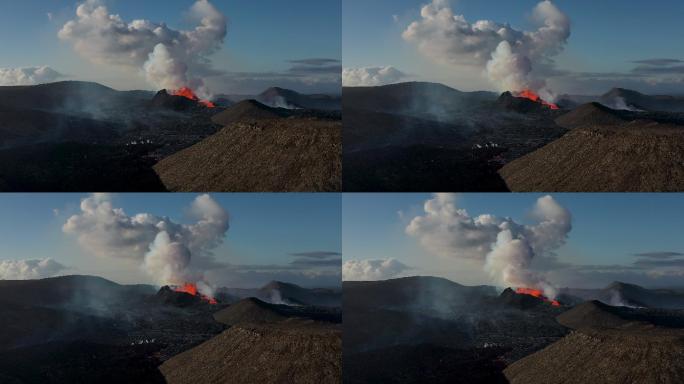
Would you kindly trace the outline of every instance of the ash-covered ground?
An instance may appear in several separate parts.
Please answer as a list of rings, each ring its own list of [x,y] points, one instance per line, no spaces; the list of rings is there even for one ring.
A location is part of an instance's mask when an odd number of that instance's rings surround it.
[[[0,191],[67,191],[104,190],[114,192],[166,191],[173,188],[166,185],[153,168],[159,162],[218,133],[229,124],[211,119],[234,106],[233,102],[222,97],[212,109],[197,100],[170,94],[164,90],[157,93],[144,91],[117,91],[99,84],[69,81],[31,86],[0,87]],[[259,106],[278,111],[278,118],[298,117],[340,122],[339,97],[320,95],[303,95],[292,91],[274,88],[253,97]],[[267,106],[284,100],[288,108]],[[220,159],[222,153],[212,153]],[[245,122],[252,121],[245,116]]]
[[[194,296],[165,287],[159,290],[151,286],[122,286],[101,278],[85,276],[68,276],[41,280],[0,282],[0,380],[4,383],[56,383],[89,382],[117,383],[126,382],[164,383],[168,381],[159,369],[164,362],[210,341],[214,349],[228,348],[234,340],[228,336],[212,341],[216,337],[234,328],[256,323],[267,331],[278,324],[298,324],[297,328],[307,332],[312,327],[325,327],[333,332],[342,319],[340,307],[323,307],[307,302],[316,299],[318,290],[311,290],[283,283],[273,283],[262,290],[271,292],[281,285],[297,289],[282,296],[299,301],[299,305],[273,304],[257,299],[221,296],[217,304],[212,304],[198,296]],[[257,360],[250,365],[241,363],[245,370],[240,377],[249,379],[249,373],[263,368]],[[269,344],[258,346],[263,352],[276,347]],[[284,361],[299,358],[286,353],[281,355]],[[314,345],[330,340],[324,338],[311,341]],[[280,369],[286,373],[292,367],[284,365]]]
[[[585,369],[575,360],[572,366],[563,370],[559,362],[574,358],[546,353],[577,340],[577,332],[586,328],[593,341],[571,353],[593,354],[592,348],[614,349],[624,337],[630,340],[629,351],[645,354],[655,340],[677,340],[676,335],[684,330],[684,310],[675,308],[684,308],[684,294],[678,291],[652,290],[618,282],[602,290],[564,290],[558,298],[560,305],[556,306],[550,301],[508,289],[499,294],[493,287],[467,287],[441,278],[425,277],[412,277],[378,282],[344,282],[344,381],[350,383],[382,382],[387,383],[484,383],[537,382],[555,383],[588,380],[595,369],[590,361]],[[671,357],[684,351],[681,341],[666,346],[666,358],[651,362],[653,369],[638,374],[649,383],[666,367],[674,367],[674,373],[684,371],[684,363]],[[518,363],[538,354],[552,369],[536,372],[534,363]],[[652,329],[655,336],[640,341],[637,329]],[[630,372],[617,354],[612,354],[613,363]],[[609,300],[621,297],[620,306],[590,300]],[[606,376],[597,375],[591,382],[607,383]],[[671,382],[678,377],[674,374],[663,382]],[[608,344],[602,344],[604,332]],[[570,371],[582,371],[581,376]],[[632,305],[638,301],[639,307]]]
[[[506,92],[500,95],[490,92],[463,92],[440,84],[411,82],[375,87],[347,87],[343,89],[344,123],[344,190],[349,192],[368,191],[427,192],[438,191],[562,191],[567,192],[602,191],[684,191],[684,169],[678,156],[679,146],[661,144],[671,142],[678,144],[684,136],[684,97],[644,95],[630,90],[615,89],[601,96],[560,96],[556,110],[541,103]],[[573,139],[578,131],[617,126],[626,127],[640,134],[626,137],[622,134],[612,135],[605,140],[585,140],[577,145]],[[600,106],[601,111],[587,116],[584,112],[591,103]],[[641,165],[629,157],[627,149],[640,152]],[[645,176],[644,168],[654,171],[659,177]],[[654,124],[668,129],[667,137],[658,129],[653,129]],[[527,155],[539,153],[531,159],[524,159]]]

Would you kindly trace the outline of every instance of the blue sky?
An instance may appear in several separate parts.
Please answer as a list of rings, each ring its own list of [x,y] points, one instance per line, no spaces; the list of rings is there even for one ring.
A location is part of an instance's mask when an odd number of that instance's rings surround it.
[[[306,91],[320,89],[326,91],[334,90],[335,85],[330,83],[308,84],[300,79],[288,77],[292,64],[288,61],[316,58],[341,59],[341,0],[301,0],[294,2],[275,0],[242,1],[238,0],[216,0],[211,3],[228,18],[228,34],[220,51],[210,55],[214,68],[232,73],[265,73],[282,75],[270,78],[272,82]],[[57,38],[58,32],[66,22],[75,18],[76,7],[83,1],[73,0],[29,0],[11,3],[11,8],[0,13],[0,46],[2,50],[0,57],[0,68],[30,67],[47,65],[70,78],[98,81],[120,88],[151,88],[141,78],[112,71],[111,67],[92,63],[75,54],[70,44]],[[144,1],[120,0],[101,0],[111,14],[119,14],[126,23],[138,18],[166,24],[174,30],[191,30],[196,24],[188,16],[188,11],[194,0]],[[260,92],[265,83],[254,80],[237,82],[223,79],[211,79],[218,92],[235,93]]]
[[[271,266],[286,266],[297,259],[292,253],[326,252],[341,253],[341,197],[335,194],[211,194],[212,198],[227,211],[230,217],[230,226],[222,245],[212,251],[217,262],[238,266],[250,266],[251,270],[263,266],[271,268],[258,276],[258,281],[250,282],[239,276],[233,276],[235,285],[258,285],[284,275],[278,275],[281,271]],[[134,267],[118,261],[95,257],[91,252],[79,246],[75,238],[64,233],[62,227],[69,217],[80,212],[79,203],[89,195],[75,194],[3,194],[0,198],[0,210],[3,214],[0,218],[0,261],[50,258],[70,268],[73,273],[94,274],[129,283],[147,281],[147,277]],[[174,222],[181,224],[192,224],[195,220],[188,216],[188,208],[198,194],[119,194],[112,197],[112,206],[124,209],[126,214],[132,216],[138,213],[147,213],[162,217],[168,217]],[[297,283],[333,285],[339,277],[339,266],[332,269],[330,276],[310,281],[303,274],[317,270],[314,268],[304,268],[283,276],[295,279]]]
[[[572,227],[565,245],[554,251],[561,266],[547,265],[538,267],[549,272],[559,286],[576,284],[601,286],[619,279],[633,279],[635,283],[650,285],[673,285],[684,276],[684,261],[679,267],[680,276],[660,279],[646,277],[647,270],[620,270],[616,267],[613,273],[595,273],[582,266],[619,266],[631,267],[639,258],[634,255],[667,252],[684,253],[684,239],[681,235],[681,214],[684,210],[684,194],[557,194],[552,196],[559,204],[569,210],[572,216]],[[467,284],[491,284],[488,276],[481,271],[482,264],[468,264],[461,261],[434,255],[422,246],[417,239],[406,234],[405,229],[414,217],[424,215],[423,204],[433,196],[429,194],[348,194],[343,197],[343,242],[344,260],[384,259],[393,258],[412,268],[400,273],[406,275],[439,275]],[[457,207],[466,209],[470,215],[491,214],[501,217],[510,217],[520,224],[534,224],[530,211],[541,194],[461,194],[456,197]],[[578,267],[569,272],[569,266]]]
[[[680,28],[684,5],[680,0],[662,0],[657,2],[609,0],[601,1],[579,0],[553,0],[554,4],[571,19],[571,35],[563,52],[554,58],[558,69],[586,73],[599,72],[629,74],[636,65],[631,61],[661,58],[684,59],[681,42],[684,38],[684,30]],[[486,81],[469,81],[464,69],[435,64],[432,60],[419,54],[415,48],[402,39],[402,33],[410,23],[419,20],[421,7],[431,1],[425,0],[378,0],[371,3],[361,0],[345,0],[343,10],[343,47],[345,67],[393,66],[419,80],[438,81],[463,89],[493,89]],[[530,15],[538,0],[503,1],[499,0],[450,0],[450,6],[454,13],[462,15],[471,23],[480,20],[490,20],[503,24],[509,23],[515,29],[528,31],[536,29]],[[568,85],[566,81],[557,81],[554,85],[562,92],[596,92],[605,87],[620,83],[647,91],[667,90],[684,93],[684,84],[651,86],[625,75],[626,79],[604,79],[599,85],[583,84]],[[677,69],[676,73],[681,80],[682,71]]]

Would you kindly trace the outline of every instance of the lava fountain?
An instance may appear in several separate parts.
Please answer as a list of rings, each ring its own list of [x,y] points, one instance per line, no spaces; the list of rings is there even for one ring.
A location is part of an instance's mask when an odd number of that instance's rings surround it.
[[[203,294],[199,292],[196,284],[192,283],[187,283],[183,285],[173,288],[174,292],[179,292],[189,294],[193,296],[199,296],[203,300],[208,302],[209,304],[214,305],[218,304],[217,300],[213,297],[208,296]]]
[[[171,93],[175,96],[180,96],[197,102],[209,108],[215,108],[215,104],[210,101],[206,100],[202,100],[188,87],[183,87]]]
[[[541,104],[548,107],[553,110],[557,110],[559,109],[558,105],[548,102],[542,99],[538,94],[533,91],[529,89],[524,89],[523,91],[516,93],[516,97],[529,99],[530,100]]]
[[[559,307],[561,303],[556,300],[552,300],[546,297],[541,290],[534,289],[528,288],[518,288],[516,291],[517,294],[533,296],[534,297],[542,300],[548,303],[550,303],[552,306]]]

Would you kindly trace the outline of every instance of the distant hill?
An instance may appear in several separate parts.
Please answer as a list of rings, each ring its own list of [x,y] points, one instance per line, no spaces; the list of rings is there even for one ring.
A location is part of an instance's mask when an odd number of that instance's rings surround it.
[[[279,304],[273,304],[251,297],[232,304],[226,308],[214,313],[213,317],[216,321],[229,326],[244,324],[270,324],[277,323],[288,320],[311,321],[326,323],[341,323],[341,308],[331,308],[307,306],[294,306]]]
[[[168,190],[175,191],[214,191],[233,192],[248,191],[252,192],[305,191],[314,192],[339,191],[341,186],[341,122],[328,120],[307,118],[293,118],[236,123],[224,128],[217,133],[190,147],[162,160],[153,167]]]
[[[130,286],[118,284],[100,277],[74,275],[35,280],[0,280],[0,303],[25,304],[36,306],[53,306],[66,305],[94,307],[104,306],[123,301],[129,301],[136,297],[141,297],[145,295],[152,295],[157,291],[154,287],[146,285],[136,285]]]
[[[145,91],[118,91],[97,83],[76,81],[64,81],[30,86],[22,86],[0,87],[0,106],[9,107],[16,109],[33,109],[58,112],[95,112],[99,109],[124,108],[135,105],[152,97],[153,93]]]
[[[311,289],[301,287],[295,284],[273,281],[257,289],[248,289],[220,288],[217,292],[241,299],[248,298],[256,298],[274,304],[298,305],[317,306],[340,307],[342,304],[342,291],[333,289],[317,288]]]
[[[283,323],[279,325],[245,325],[233,326],[221,334],[196,347],[171,358],[159,367],[168,384],[235,382],[233,383],[292,383],[313,384],[341,382],[342,370],[341,352],[342,344],[342,334],[338,327],[322,325],[306,325]]]
[[[516,192],[538,191],[553,192],[663,192],[684,190],[684,126],[658,123],[653,121],[636,120],[619,126],[592,126],[577,128],[569,132],[559,139],[539,149],[505,165],[499,172],[510,190]]]
[[[423,310],[445,309],[454,305],[461,305],[468,302],[475,302],[487,297],[496,297],[497,293],[494,287],[486,286],[467,287],[443,278],[417,276],[380,281],[365,281],[361,282],[343,281],[344,301],[343,308],[384,306],[389,308],[396,307],[418,311]],[[439,303],[432,299],[440,297]]]
[[[273,87],[268,89],[256,96],[256,100],[262,103],[275,108],[298,109],[329,110],[341,110],[341,97],[322,94],[314,94],[306,95],[290,90],[277,87]]]
[[[561,293],[577,297],[583,300],[598,300],[606,304],[614,306],[623,306],[653,308],[678,309],[684,309],[684,292],[666,289],[648,289],[637,285],[620,282],[615,282],[602,289],[562,289]]]
[[[628,122],[618,112],[599,103],[594,102],[580,106],[565,114],[559,117],[555,120],[558,125],[570,129],[585,126],[610,126],[622,124]]]
[[[684,112],[684,97],[678,97],[663,95],[646,95],[632,90],[621,88],[615,88],[600,97],[599,101],[603,104],[612,108],[632,110],[671,112]]]
[[[286,112],[281,108],[273,108],[265,105],[255,100],[245,100],[231,106],[224,111],[217,114],[212,117],[213,122],[220,125],[225,126],[240,122],[244,122],[280,118],[286,116]]]
[[[473,109],[496,100],[497,95],[490,92],[463,92],[438,83],[416,82],[408,82],[375,87],[343,87],[343,110],[354,109],[398,114],[436,121],[451,122],[454,117]]]

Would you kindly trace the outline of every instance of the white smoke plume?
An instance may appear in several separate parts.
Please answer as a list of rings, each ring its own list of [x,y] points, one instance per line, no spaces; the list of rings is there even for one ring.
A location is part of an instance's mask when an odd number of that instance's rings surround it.
[[[489,81],[501,91],[521,91],[529,88],[549,98],[549,91],[545,89],[545,78],[543,70],[553,64],[553,58],[563,50],[571,32],[570,19],[549,0],[540,1],[533,10],[532,19],[540,26],[535,31],[519,31],[507,24],[503,24],[488,20],[480,20],[470,24],[463,15],[455,14],[447,0],[434,0],[421,8],[421,19],[410,24],[403,33],[403,39],[416,45],[422,54],[441,63],[457,66],[474,66],[482,69]]]
[[[161,285],[166,284],[179,285],[188,282],[201,282],[203,272],[194,270],[191,265],[192,257],[208,255],[211,251],[221,244],[229,227],[229,215],[210,195],[199,195],[192,203],[189,212],[196,221],[193,225],[175,223],[167,217],[160,217],[146,213],[129,216],[120,208],[116,208],[112,205],[111,196],[104,194],[94,194],[82,200],[80,207],[81,212],[69,218],[62,228],[65,233],[76,237],[79,244],[87,251],[96,256],[133,261],[137,264]]]
[[[535,257],[548,254],[564,244],[572,228],[570,212],[549,195],[538,199],[532,213],[532,218],[536,220],[536,224],[530,225],[519,224],[510,218],[501,218],[488,214],[472,217],[466,210],[457,208],[455,196],[450,194],[438,194],[424,204],[425,215],[414,217],[406,228],[406,233],[418,239],[422,246],[432,253],[445,257],[474,260],[482,263],[484,269],[497,284],[518,288],[534,288],[543,290],[548,297],[553,298],[557,295],[553,286],[531,268]]]
[[[378,86],[390,84],[398,82],[408,77],[405,73],[391,66],[383,66],[379,67],[343,68],[342,78],[343,86],[351,87],[366,86]]]
[[[67,269],[64,265],[50,258],[45,259],[25,260],[4,260],[0,261],[0,280],[20,280],[39,279],[57,276],[60,273]]]
[[[343,263],[343,280],[350,281],[365,281],[386,280],[397,276],[411,268],[395,259],[391,259],[368,260],[348,260]]]
[[[0,86],[23,86],[40,84],[52,82],[64,75],[47,66],[41,66],[39,67],[2,68],[0,68]]]
[[[176,89],[187,86],[198,91],[202,97],[209,97],[208,91],[204,87],[203,76],[211,72],[209,56],[219,49],[227,35],[227,18],[207,0],[196,0],[190,9],[190,16],[200,24],[192,30],[176,30],[169,28],[166,24],[143,20],[124,21],[119,15],[111,14],[102,0],[87,0],[78,6],[75,19],[67,22],[58,33],[60,39],[71,43],[78,54],[95,63],[130,67],[144,71],[147,81],[158,88]]]

